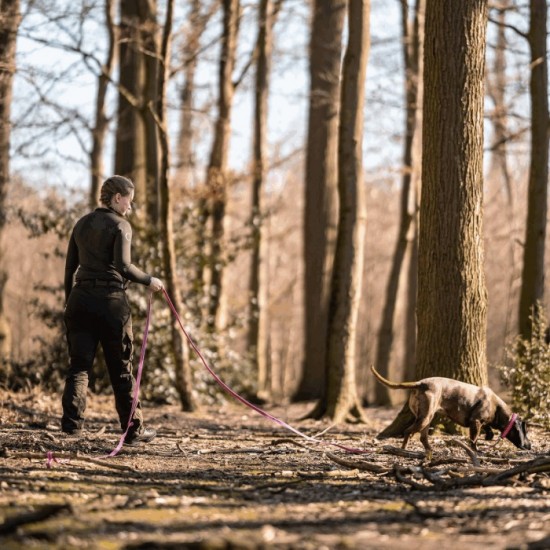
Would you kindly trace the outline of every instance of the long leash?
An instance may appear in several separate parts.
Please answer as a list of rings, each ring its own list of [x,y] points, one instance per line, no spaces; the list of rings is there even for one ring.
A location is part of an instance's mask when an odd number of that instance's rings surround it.
[[[320,440],[316,438],[303,433],[284,421],[276,417],[245,399],[224,382],[215,372],[189,334],[184,327],[180,317],[166,290],[162,289],[165,298],[184,335],[204,366],[220,387],[241,403],[268,419],[301,437],[311,442],[323,445],[333,446],[341,449],[349,453],[361,454],[369,452],[369,450],[361,449],[350,447],[334,442]]]
[[[303,433],[284,421],[274,416],[250,402],[236,392],[219,377],[210,365],[183,325],[180,317],[166,290],[163,288],[163,294],[176,320],[184,335],[206,369],[220,387],[241,403],[268,419],[310,442],[339,448],[349,453],[363,454],[371,451],[368,450],[350,447],[334,442],[321,440]],[[139,400],[139,394],[149,331],[151,317],[152,291],[148,297],[145,324],[137,372],[128,424],[117,445],[110,453],[100,458],[110,458],[116,456],[122,448],[126,437],[133,424],[132,419]],[[47,467],[50,468],[54,462],[58,462],[53,452],[47,452]]]
[[[140,353],[140,356],[134,389],[132,403],[127,426],[125,431],[122,435],[116,447],[107,455],[102,458],[115,457],[122,448],[126,437],[133,424],[132,419],[138,403],[139,401],[139,392],[143,369],[148,336],[151,316],[152,292],[149,292],[147,304],[146,317],[144,332]]]

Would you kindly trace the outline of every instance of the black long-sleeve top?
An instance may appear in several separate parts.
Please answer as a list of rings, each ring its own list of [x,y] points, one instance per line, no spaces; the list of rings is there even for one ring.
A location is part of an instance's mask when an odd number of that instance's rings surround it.
[[[131,252],[132,230],[131,226],[127,220],[113,210],[106,208],[98,208],[79,219],[74,227],[69,242],[66,259],[64,284],[65,296],[67,301],[73,285],[73,281],[76,271],[76,280],[90,280],[99,279],[109,281],[123,282],[127,280],[149,286],[152,277],[135,266],[131,262]]]

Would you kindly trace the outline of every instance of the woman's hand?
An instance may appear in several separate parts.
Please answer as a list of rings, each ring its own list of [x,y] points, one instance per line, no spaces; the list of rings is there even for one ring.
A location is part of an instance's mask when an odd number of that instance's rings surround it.
[[[149,284],[149,288],[154,292],[156,292],[163,289],[165,287],[164,286],[163,282],[159,279],[155,277],[152,277],[150,282]]]

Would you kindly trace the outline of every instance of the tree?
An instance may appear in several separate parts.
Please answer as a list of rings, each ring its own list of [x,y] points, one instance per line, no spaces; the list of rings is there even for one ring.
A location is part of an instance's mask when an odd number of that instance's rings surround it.
[[[537,317],[537,304],[542,302],[544,295],[544,266],[548,190],[549,132],[548,71],[546,39],[547,4],[545,0],[530,0],[530,27],[527,37],[531,55],[530,95],[531,103],[531,154],[528,190],[528,204],[519,313],[519,332],[522,339],[529,340],[531,336],[531,316]]]
[[[308,399],[320,397],[325,380],[325,364],[326,350],[323,344],[327,339],[328,306],[337,221],[338,135],[342,36],[347,0],[316,0],[313,4],[313,12],[309,56],[309,74],[310,78],[308,135],[307,139],[304,216],[304,319],[305,349],[302,376],[294,399]]]
[[[405,133],[403,157],[403,169],[398,236],[386,290],[386,297],[378,341],[375,365],[378,371],[384,376],[392,378],[390,358],[394,339],[394,324],[400,287],[412,287],[406,295],[412,298],[408,300],[409,311],[414,312],[406,317],[406,330],[414,335],[416,322],[414,313],[416,309],[416,278],[408,276],[417,269],[416,259],[417,215],[420,180],[420,167],[419,148],[421,124],[422,74],[424,0],[417,0],[415,4],[414,17],[411,23],[408,13],[408,0],[401,0],[402,14],[403,49],[405,75]],[[380,405],[391,404],[390,393],[385,385],[377,384],[375,388],[376,403]],[[405,358],[407,362],[415,357],[414,337],[410,340],[412,345],[407,347]],[[403,268],[407,255],[411,266],[410,272],[404,272]]]
[[[224,264],[223,246],[224,236],[224,224],[228,182],[227,171],[227,163],[231,124],[231,114],[235,85],[233,81],[233,74],[236,58],[236,51],[241,9],[239,0],[223,0],[223,24],[222,47],[219,64],[218,99],[218,111],[214,134],[214,138],[207,170],[207,184],[210,204],[207,212],[211,220],[211,227],[209,247],[210,255],[208,262],[210,280],[209,280],[207,328],[213,332],[218,325],[218,314],[222,292]]]
[[[252,234],[252,243],[249,282],[247,349],[254,356],[258,371],[258,395],[267,394],[267,345],[266,322],[266,285],[262,278],[262,222],[263,216],[262,197],[266,168],[268,98],[270,65],[272,49],[272,31],[274,15],[272,0],[260,0],[258,15],[259,28],[256,48],[257,52],[256,65],[254,109],[252,190],[250,227]]]
[[[121,0],[120,8],[121,14],[119,29],[119,75],[117,121],[114,168],[115,173],[131,178],[136,187],[136,194],[138,201],[144,201],[147,195],[146,178],[146,152],[145,133],[143,119],[139,112],[143,102],[144,70],[140,30],[141,24],[140,17],[139,2],[132,0]]]
[[[420,214],[417,323],[418,330],[416,378],[431,376],[447,376],[478,385],[486,383],[486,328],[487,300],[484,275],[484,251],[482,230],[483,212],[483,125],[485,47],[487,16],[487,0],[454,3],[450,0],[428,0],[426,6],[424,65],[423,140],[422,172],[423,178]],[[400,436],[413,418],[407,404],[392,424],[381,433],[380,437]]]
[[[116,0],[106,0],[104,9],[106,28],[108,35],[107,55],[98,77],[98,88],[96,98],[95,122],[92,132],[92,150],[90,156],[91,183],[90,188],[90,208],[95,208],[99,202],[100,188],[105,175],[103,165],[104,142],[107,134],[108,122],[105,107],[108,86],[111,79],[116,53],[116,44],[117,30],[114,21],[114,9],[116,5]]]
[[[339,220],[331,286],[328,322],[328,333],[326,353],[326,380],[324,396],[319,402],[313,414],[317,416],[326,414],[337,423],[350,416],[361,417],[362,413],[357,393],[355,371],[356,332],[362,280],[365,238],[366,207],[363,174],[362,151],[364,92],[367,61],[370,43],[370,0],[350,0],[348,8],[348,42],[343,63],[338,150],[338,178]]]
[[[149,105],[152,117],[158,125],[158,133],[160,141],[159,198],[160,196],[160,228],[162,247],[162,257],[167,291],[172,300],[174,306],[181,318],[182,306],[181,290],[176,271],[176,260],[173,225],[173,216],[170,183],[170,148],[166,112],[166,87],[170,64],[170,51],[174,0],[168,0],[165,20],[159,54],[159,66],[157,88],[159,100]],[[186,340],[174,319],[171,325],[172,348],[174,357],[176,381],[176,388],[178,392],[183,411],[191,411],[195,409],[196,405],[192,392],[192,376],[189,361],[189,352]]]
[[[16,39],[21,18],[19,11],[19,0],[3,0],[0,4],[0,235],[2,234],[6,223],[6,198],[10,181],[11,106],[12,100],[13,79],[15,72]],[[11,358],[11,331],[4,312],[4,289],[7,278],[7,274],[3,257],[3,251],[0,249],[0,362],[4,363]]]

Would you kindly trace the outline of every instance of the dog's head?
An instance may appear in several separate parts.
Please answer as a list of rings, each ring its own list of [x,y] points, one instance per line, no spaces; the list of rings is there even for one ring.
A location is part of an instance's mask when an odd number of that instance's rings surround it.
[[[528,438],[527,433],[527,429],[525,421],[522,421],[518,416],[514,422],[506,437],[510,441],[517,447],[524,450],[531,450],[531,444]]]

